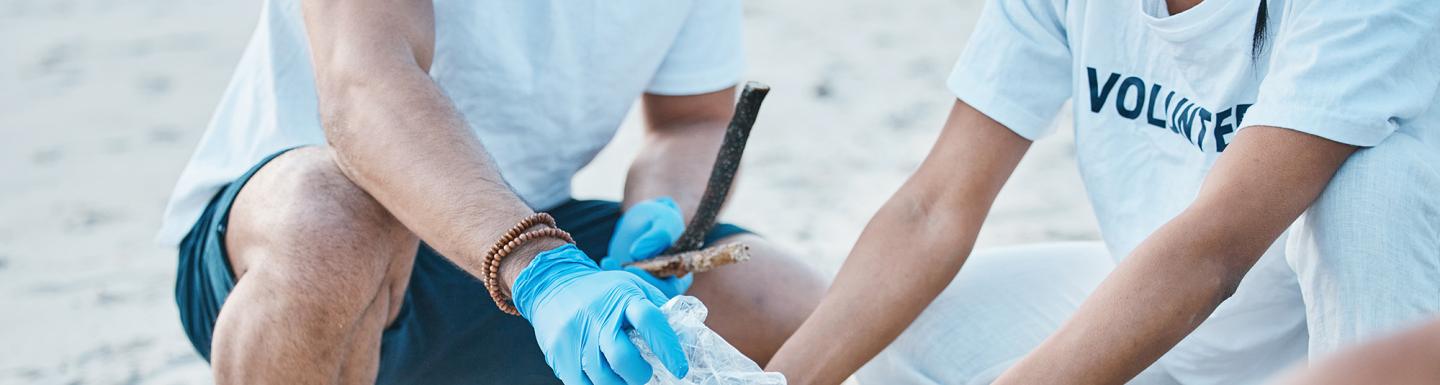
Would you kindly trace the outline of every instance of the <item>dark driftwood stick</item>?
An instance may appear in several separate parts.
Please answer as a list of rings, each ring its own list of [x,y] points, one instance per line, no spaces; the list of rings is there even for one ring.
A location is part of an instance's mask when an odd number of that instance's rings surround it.
[[[718,214],[730,190],[733,179],[740,163],[750,133],[762,102],[769,91],[769,86],[753,81],[746,84],[737,103],[735,112],[725,134],[705,189],[694,216],[681,236],[664,254],[672,254],[699,249],[702,245],[705,237],[715,226]]]
[[[768,85],[752,81],[746,83],[737,103],[735,112],[725,134],[704,192],[694,215],[679,239],[661,256],[634,264],[658,276],[681,276],[688,272],[699,272],[715,267],[748,259],[748,247],[727,245],[713,246],[694,254],[682,254],[700,249],[706,236],[715,226],[718,214],[728,194],[760,106],[770,89]],[[697,256],[703,257],[707,260],[686,260]]]

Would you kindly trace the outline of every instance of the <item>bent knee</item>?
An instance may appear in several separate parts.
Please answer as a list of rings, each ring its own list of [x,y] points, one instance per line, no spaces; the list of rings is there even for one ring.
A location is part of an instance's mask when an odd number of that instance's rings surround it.
[[[407,259],[413,259],[419,240],[365,191],[348,179],[335,162],[329,149],[322,147],[303,147],[285,153],[263,166],[243,187],[231,207],[226,234],[226,248],[237,278],[253,266],[273,264],[287,275],[315,272],[337,280],[353,281],[371,286],[401,278],[395,269],[408,270]]]
[[[361,220],[367,223],[385,224],[386,220],[392,220],[387,211],[366,192],[347,177],[336,161],[332,150],[327,147],[302,147],[290,151],[276,158],[262,168],[243,188],[239,200],[244,199],[247,191],[253,191],[251,195],[269,208],[288,214],[311,214],[291,217],[306,224],[332,224],[317,221],[344,221]]]

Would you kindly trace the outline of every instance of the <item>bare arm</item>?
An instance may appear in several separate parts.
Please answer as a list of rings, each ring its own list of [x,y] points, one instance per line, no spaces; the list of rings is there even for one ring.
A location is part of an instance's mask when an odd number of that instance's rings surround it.
[[[919,169],[870,221],[819,307],[775,356],[766,370],[783,372],[792,384],[838,384],[895,339],[953,279],[970,253],[982,223],[998,193],[1031,143],[963,102],[957,101],[939,139]],[[835,343],[835,336],[844,335],[844,343]]]
[[[1243,130],[1216,163],[1192,205],[1141,243],[1078,309],[1076,314],[1042,345],[999,378],[995,384],[1120,384],[1138,374],[1198,326],[1222,301],[1231,295],[1246,272],[1283,231],[1314,201],[1354,147],[1296,131],[1260,126]]]
[[[647,127],[645,144],[630,167],[625,184],[624,208],[651,198],[669,196],[675,200],[687,220],[693,215],[706,186],[708,178],[733,109],[735,89],[731,88],[699,95],[673,96],[647,94],[642,98]]]
[[[482,255],[506,230],[532,212],[508,187],[482,145],[428,74],[434,48],[434,10],[430,0],[385,1],[375,0],[307,0],[303,5],[316,76],[322,124],[339,166],[352,181],[369,193],[408,228],[472,275],[479,276]],[[537,252],[558,246],[558,241],[548,241],[515,253],[501,266],[506,288]]]

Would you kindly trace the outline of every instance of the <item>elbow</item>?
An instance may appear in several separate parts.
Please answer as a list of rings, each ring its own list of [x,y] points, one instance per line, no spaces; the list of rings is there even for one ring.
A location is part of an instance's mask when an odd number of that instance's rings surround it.
[[[322,131],[333,162],[344,175],[357,183],[363,183],[365,175],[358,166],[361,162],[360,155],[375,144],[359,139],[365,137],[364,122],[368,119],[362,106],[366,104],[365,99],[366,86],[353,76],[338,73],[346,70],[331,71],[323,77],[317,70],[317,110]]]
[[[350,112],[364,111],[351,106],[363,105],[363,100],[377,92],[382,92],[386,79],[393,78],[397,74],[384,72],[378,68],[367,68],[363,65],[354,61],[337,58],[316,64],[314,75],[318,104],[318,110],[322,124],[328,130],[339,125],[343,127]]]
[[[317,66],[315,72],[315,81],[317,100],[317,110],[321,124],[327,139],[334,145],[339,145],[347,128],[347,124],[350,120],[349,113],[355,108],[349,107],[356,104],[357,95],[362,94],[364,85],[361,81],[364,75],[354,74],[355,70],[333,65]]]
[[[1217,306],[1224,301],[1232,297],[1237,291],[1241,282],[1248,271],[1248,269],[1225,268],[1221,273],[1218,280],[1215,292],[1214,305]]]
[[[433,81],[427,75],[416,68],[392,67],[361,68],[359,64],[332,63],[316,69],[317,111],[324,134],[331,146],[340,149],[350,146],[378,121],[384,122],[386,117],[381,109],[391,107],[398,103],[404,103],[422,92],[415,85]]]
[[[411,60],[404,58],[335,55],[327,60],[315,60],[314,76],[320,119],[327,132],[333,128],[345,128],[352,115],[373,110],[375,106],[393,102],[395,97],[413,92],[414,85],[433,82],[428,73]]]
[[[1235,294],[1244,278],[1265,250],[1253,252],[1243,249],[1231,249],[1222,243],[1201,257],[1209,259],[1209,269],[1214,280],[1214,290],[1216,304],[1230,298]]]
[[[1219,306],[1224,301],[1233,296],[1240,288],[1240,284],[1260,257],[1265,251],[1253,252],[1219,251],[1207,255],[1211,260],[1211,275],[1214,279],[1215,306]]]
[[[1203,274],[1209,286],[1208,292],[1212,293],[1212,305],[1217,306],[1235,294],[1256,258],[1245,255],[1228,254],[1223,253],[1207,253],[1194,256],[1205,259],[1197,264],[1204,267],[1191,272],[1208,272]]]
[[[985,215],[988,204],[976,207],[961,197],[961,193],[942,185],[935,185],[912,179],[893,196],[891,204],[895,206],[895,212],[903,218],[903,222],[913,226],[915,232],[939,239],[955,239],[955,234],[976,234]]]
[[[907,183],[891,198],[896,214],[904,218],[906,223],[917,224],[927,228],[934,228],[936,218],[943,217],[947,210],[943,204],[942,194],[912,183]]]
[[[1190,273],[1201,273],[1209,281],[1215,305],[1233,296],[1250,270],[1272,245],[1276,238],[1260,236],[1228,224],[1224,218],[1217,218],[1212,215],[1184,215],[1170,228],[1184,231],[1180,239],[1185,239],[1176,250],[1187,250],[1180,253],[1193,260],[1186,269],[1193,269]]]
[[[347,175],[353,177],[350,166],[353,162],[347,155],[352,153],[355,145],[353,138],[357,137],[353,123],[356,119],[351,112],[353,110],[350,106],[354,104],[345,91],[331,92],[321,92],[318,102],[318,111],[322,130],[328,146],[331,150],[332,156],[335,162]]]

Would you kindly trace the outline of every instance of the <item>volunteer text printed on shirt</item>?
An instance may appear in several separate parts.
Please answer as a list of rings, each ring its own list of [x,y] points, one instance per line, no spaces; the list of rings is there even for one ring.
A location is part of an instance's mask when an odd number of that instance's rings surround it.
[[[1179,94],[1159,83],[1136,76],[1099,70],[1093,67],[1086,67],[1089,87],[1089,112],[1096,114],[1114,114],[1130,120],[1141,120],[1153,127],[1168,130],[1187,141],[1199,151],[1223,152],[1241,123],[1246,112],[1253,103],[1219,106],[1220,109],[1198,105],[1191,96]]]

